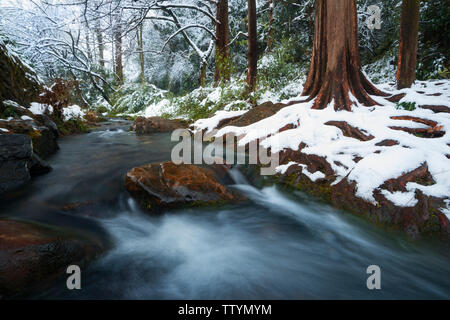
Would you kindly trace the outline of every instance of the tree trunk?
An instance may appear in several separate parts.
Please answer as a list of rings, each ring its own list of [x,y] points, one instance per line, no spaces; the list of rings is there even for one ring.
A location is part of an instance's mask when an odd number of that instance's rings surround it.
[[[122,51],[122,33],[121,26],[120,15],[118,15],[114,29],[115,54],[115,72],[118,78],[120,83],[123,84],[123,72]]]
[[[313,108],[320,109],[327,107],[330,102],[334,101],[334,110],[350,110],[354,102],[350,97],[356,98],[358,102],[366,106],[378,105],[369,95],[387,96],[387,94],[379,90],[367,79],[362,71],[359,54],[357,34],[357,16],[355,0],[315,0],[315,17],[313,49],[309,74],[302,95],[308,97],[307,101],[315,99]]]
[[[248,72],[247,79],[248,91],[250,92],[254,91],[256,86],[257,72],[257,60],[258,56],[257,49],[257,27],[256,4],[256,0],[248,0]]]
[[[102,68],[103,67],[105,66],[104,53],[103,35],[102,32],[99,20],[97,20],[96,31],[95,29],[97,40],[98,45],[99,63]]]
[[[273,40],[273,25],[274,17],[273,19],[274,5],[274,0],[268,0],[269,8],[269,23],[268,27],[267,46],[266,51],[269,52],[271,51]]]
[[[206,78],[207,64],[204,62],[201,63],[200,80],[200,85],[201,87],[205,87],[206,82]]]
[[[397,81],[397,89],[410,88],[415,79],[416,73],[417,58],[418,36],[420,9],[420,0],[403,0],[402,5],[399,50],[398,65],[396,77]]]
[[[141,72],[140,76],[141,80],[142,86],[145,86],[145,65],[143,47],[143,22],[137,30],[138,45],[139,51],[139,56]]]
[[[216,18],[219,23],[216,23],[216,48],[215,59],[216,63],[215,66],[215,74],[214,78],[215,84],[223,80],[228,81],[230,78],[229,53],[229,33],[228,10],[228,0],[219,0],[217,5]]]

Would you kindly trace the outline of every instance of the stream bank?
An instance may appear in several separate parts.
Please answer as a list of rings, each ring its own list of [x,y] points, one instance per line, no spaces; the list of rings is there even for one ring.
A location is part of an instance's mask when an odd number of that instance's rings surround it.
[[[284,190],[275,186],[255,188],[237,170],[232,170],[233,180],[229,186],[247,197],[250,201],[218,207],[188,208],[151,215],[141,209],[125,189],[125,175],[133,168],[146,163],[169,161],[172,145],[169,134],[136,135],[129,131],[130,122],[110,121],[90,133],[60,138],[60,151],[48,159],[54,171],[35,179],[20,191],[3,195],[0,200],[0,216],[72,228],[95,235],[99,239],[107,239],[111,247],[87,266],[82,268],[82,290],[68,291],[64,279],[55,279],[50,288],[30,293],[23,297],[37,299],[232,299],[315,299],[324,298],[337,299],[450,298],[450,290],[448,245],[426,240],[412,242],[401,234],[386,232],[354,216],[335,209],[301,192]],[[371,291],[366,288],[367,266],[378,264],[382,271],[382,291]]]

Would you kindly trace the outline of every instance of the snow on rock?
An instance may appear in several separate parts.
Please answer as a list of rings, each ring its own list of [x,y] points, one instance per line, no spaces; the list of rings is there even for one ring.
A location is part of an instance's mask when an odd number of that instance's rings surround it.
[[[394,94],[407,93],[401,101],[415,101],[417,105],[415,111],[407,111],[380,97],[372,97],[381,105],[373,107],[362,106],[353,98],[355,104],[351,112],[334,110],[332,101],[327,108],[320,110],[311,109],[313,101],[295,104],[284,108],[274,115],[245,127],[226,126],[217,132],[216,137],[231,134],[243,137],[238,144],[243,145],[260,138],[262,147],[271,148],[272,152],[279,152],[287,149],[298,150],[301,143],[307,144],[302,150],[303,154],[320,156],[328,162],[336,174],[335,184],[345,179],[356,184],[356,196],[375,204],[374,191],[379,190],[390,201],[399,206],[406,207],[415,205],[417,200],[413,196],[416,190],[422,191],[425,195],[440,198],[450,198],[450,159],[446,156],[450,155],[450,113],[436,113],[418,106],[434,104],[450,107],[450,79],[438,81],[417,82],[411,89],[397,91],[388,84],[380,86]],[[410,182],[406,184],[407,192],[388,192],[381,187],[385,181],[397,178],[420,167],[422,164],[426,164],[435,184],[427,185]],[[416,129],[434,129],[425,124],[406,119],[392,119],[406,116],[434,121],[446,133],[442,136],[424,138],[401,130],[395,130],[390,127],[400,127]],[[325,124],[330,121],[339,121],[344,122],[373,138],[364,141],[348,136],[337,126]],[[217,112],[214,117],[196,122],[197,127],[211,130],[217,125],[222,114]],[[323,173],[311,173],[305,168],[301,171],[313,181],[323,177]],[[279,166],[277,172],[284,173],[293,162]],[[380,143],[386,140],[396,140],[396,144],[392,146],[384,146]],[[278,131],[289,125],[294,129]]]
[[[51,114],[53,111],[53,107],[49,105],[37,103],[38,102],[32,102],[29,109],[32,113],[37,115],[40,114],[44,114],[44,113],[48,108],[48,110]]]
[[[442,213],[444,213],[449,221],[450,221],[450,199],[446,199],[445,201],[444,199],[444,202],[446,206],[446,208],[441,208]]]
[[[33,120],[31,117],[24,115],[20,117],[22,118],[21,119],[26,121],[31,120]]]
[[[85,115],[85,111],[84,111],[77,105],[73,105],[63,109],[63,114],[65,122],[66,121],[70,119],[74,119],[82,117]]]
[[[399,191],[395,192],[391,192],[386,190],[382,190],[381,192],[386,198],[387,199],[396,205],[402,207],[414,207],[418,202],[418,201],[415,197],[415,193],[413,192],[401,192]]]
[[[215,113],[213,117],[205,119],[200,119],[198,120],[193,124],[194,130],[205,130],[206,128],[206,133],[208,133],[218,126],[221,121],[232,118],[240,116],[247,112],[246,110],[234,111],[228,111],[220,110]]]

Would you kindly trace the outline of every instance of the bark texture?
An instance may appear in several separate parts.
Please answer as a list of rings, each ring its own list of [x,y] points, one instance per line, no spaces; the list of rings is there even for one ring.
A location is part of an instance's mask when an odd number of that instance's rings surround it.
[[[228,0],[219,0],[217,6],[216,18],[219,23],[216,23],[216,50],[215,57],[216,61],[215,70],[215,75],[214,80],[216,84],[221,81],[225,80],[226,81],[230,79],[230,69],[228,64],[229,56],[229,32],[228,9]]]
[[[141,24],[141,25],[137,30],[137,36],[139,51],[139,57],[141,73],[140,76],[142,86],[145,86],[145,64],[143,48],[143,24]]]
[[[357,32],[357,19],[356,2],[352,0],[315,0],[315,17],[313,50],[309,74],[302,95],[308,96],[308,100],[316,99],[313,108],[322,109],[334,100],[334,110],[346,110],[350,111],[355,99],[365,106],[372,106],[377,104],[369,95],[388,96],[387,94],[379,90],[367,79],[362,71],[359,54]]]
[[[409,88],[414,82],[416,74],[417,58],[418,36],[420,9],[420,0],[402,0],[402,7],[400,31],[399,54],[397,72],[396,76],[398,89]]]
[[[115,24],[114,30],[115,56],[115,72],[121,84],[122,83],[123,83],[124,78],[123,77],[123,71],[122,50],[122,33],[120,17],[118,17],[116,21],[116,26]]]
[[[257,49],[257,27],[256,4],[256,0],[248,0],[248,72],[247,79],[248,91],[250,92],[254,91],[256,86],[257,72],[257,60],[258,56]]]

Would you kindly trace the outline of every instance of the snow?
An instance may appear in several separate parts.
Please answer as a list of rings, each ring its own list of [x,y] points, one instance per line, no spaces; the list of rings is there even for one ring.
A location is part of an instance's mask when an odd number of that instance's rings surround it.
[[[444,200],[445,206],[446,204],[446,208],[441,208],[442,213],[444,213],[449,221],[450,221],[450,201],[449,199],[445,199],[447,200]]]
[[[78,105],[73,105],[63,109],[63,114],[65,122],[66,121],[70,119],[74,119],[82,117],[86,114],[85,113]]]
[[[193,126],[195,130],[205,130],[206,128],[206,133],[208,133],[215,129],[221,121],[235,117],[240,116],[247,112],[246,110],[236,111],[228,111],[220,110],[215,113],[213,117],[205,119],[201,119],[195,122]]]
[[[20,117],[22,118],[21,119],[26,121],[29,120],[33,120],[31,117],[24,115]]]
[[[53,107],[49,105],[37,103],[38,102],[32,102],[29,109],[32,113],[37,115],[41,114],[45,114],[44,113],[47,108],[50,113],[54,112],[53,111]]]
[[[384,90],[389,91],[393,94],[406,93],[403,101],[419,101],[415,111],[407,111],[380,97],[371,97],[382,106],[370,107],[360,106],[353,97],[354,105],[351,112],[333,110],[334,102],[322,110],[311,109],[313,101],[295,104],[284,108],[274,115],[245,127],[226,126],[216,133],[216,137],[231,133],[241,138],[238,144],[243,145],[258,139],[264,148],[271,148],[272,152],[278,152],[288,148],[297,151],[301,142],[308,145],[301,151],[306,154],[316,155],[324,157],[336,174],[335,184],[345,179],[356,184],[356,196],[375,204],[374,191],[378,190],[390,201],[399,206],[414,206],[417,202],[414,196],[416,190],[422,191],[425,195],[443,198],[450,198],[450,160],[445,156],[450,154],[450,113],[434,113],[430,110],[418,108],[420,104],[436,104],[450,107],[450,79],[436,81],[416,82],[411,89],[397,91],[389,84],[379,85]],[[425,163],[435,183],[431,185],[423,185],[413,182],[407,183],[405,192],[389,192],[381,187],[386,180],[394,179],[417,168]],[[393,116],[411,116],[434,121],[445,130],[445,135],[438,138],[423,138],[406,132],[391,129],[392,126],[414,128],[429,128],[423,124],[407,120],[393,120]],[[330,121],[344,121],[368,135],[375,136],[373,140],[363,141],[345,136],[339,127],[324,124]],[[217,126],[221,113],[216,114],[213,118],[198,120],[194,126],[197,130],[206,128],[210,131]],[[324,177],[323,173],[310,173],[303,164],[298,164],[304,168],[302,172],[313,181]],[[385,139],[394,139],[400,144],[392,146],[376,146]],[[276,169],[282,174],[290,166],[297,163],[283,164]],[[279,129],[293,123],[294,128],[279,133]],[[431,96],[439,92],[441,96]],[[357,162],[356,157],[363,159]]]
[[[3,132],[9,132],[9,130],[4,128],[0,128],[0,131]]]
[[[418,201],[415,197],[415,193],[413,192],[401,192],[399,191],[395,192],[391,192],[387,190],[382,190],[381,192],[386,198],[387,199],[396,205],[402,207],[414,207],[418,202]]]

